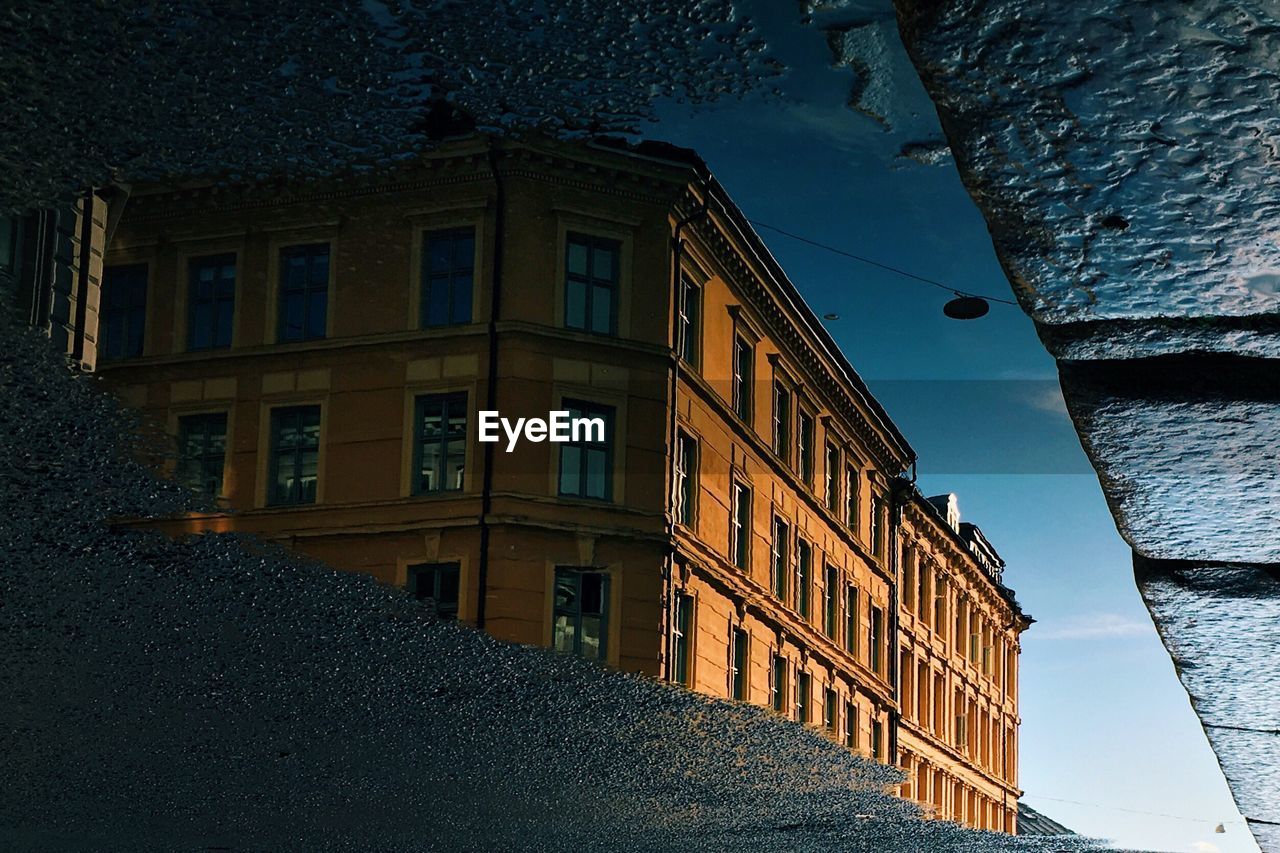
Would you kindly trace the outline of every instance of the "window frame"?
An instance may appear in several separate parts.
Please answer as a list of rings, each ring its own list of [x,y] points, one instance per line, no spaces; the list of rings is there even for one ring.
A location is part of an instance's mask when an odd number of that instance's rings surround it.
[[[751,568],[752,520],[753,491],[750,485],[735,477],[731,482],[729,557],[733,565],[741,571],[749,573]]]
[[[861,508],[860,493],[862,476],[860,467],[846,458],[845,466],[844,525],[855,535],[859,533]]]
[[[881,676],[885,676],[885,651],[884,647],[886,638],[885,609],[873,603],[869,609],[868,627],[869,631],[869,657],[868,664],[873,673]]]
[[[184,289],[185,339],[185,352],[212,352],[235,348],[236,332],[239,304],[237,292],[240,284],[240,250],[225,250],[185,256],[186,284]],[[207,299],[197,299],[195,294],[196,268],[207,265],[233,269],[229,297],[220,297],[215,290],[222,279],[215,276],[213,280],[214,295]],[[197,306],[204,303],[210,304],[210,344],[203,346],[195,346],[196,314]],[[224,302],[230,302],[229,326],[226,331],[226,343],[220,343],[219,305]]]
[[[422,227],[418,232],[417,305],[416,328],[426,330],[468,325],[475,322],[476,280],[479,269],[480,228],[473,221]],[[429,322],[434,284],[438,280],[442,280],[447,291],[445,303],[448,319],[443,322]],[[443,272],[432,272],[430,268],[432,255],[432,240],[448,239],[450,246],[450,260],[448,268]],[[455,319],[459,302],[455,301],[455,278],[463,272],[469,273],[470,280],[465,301],[465,319]],[[471,241],[471,252],[467,259],[469,266],[459,265],[458,240],[465,237]]]
[[[606,337],[620,337],[619,320],[621,305],[624,240],[618,237],[607,236],[580,229],[565,230],[564,247],[563,292],[563,327],[568,330]],[[607,330],[601,331],[594,327],[594,301],[596,288],[601,288],[610,292],[610,304]],[[573,326],[570,321],[571,284],[575,279],[580,280],[583,288],[583,326]],[[596,279],[592,272],[597,248],[612,251],[612,279]],[[587,262],[586,271],[582,274],[573,273],[570,268],[571,247],[578,241],[586,248]]]
[[[845,584],[844,590],[845,606],[845,625],[844,650],[859,659],[862,645],[860,636],[861,628],[860,612],[861,608],[861,593],[856,584],[850,582]]]
[[[772,654],[770,665],[770,687],[771,691],[770,706],[775,713],[786,716],[788,711],[787,706],[787,701],[789,693],[789,663],[786,657],[775,649]]]
[[[790,466],[792,462],[793,423],[795,404],[794,390],[775,372],[772,388],[771,423],[771,447],[775,455],[785,465]]]
[[[843,455],[837,443],[829,440],[825,444],[825,463],[824,504],[829,512],[837,516],[840,511],[840,485],[843,468]]]
[[[275,405],[269,408],[267,438],[268,457],[265,487],[266,491],[265,505],[271,508],[313,505],[319,503],[321,498],[322,466],[324,440],[324,407],[321,403],[298,402]],[[296,499],[289,497],[281,499],[276,492],[278,466],[280,459],[280,450],[278,438],[277,419],[286,413],[297,413],[314,409],[316,419],[316,468],[314,493],[309,501],[300,493]],[[301,456],[296,456],[293,465],[296,481],[301,463]],[[305,453],[308,448],[299,446],[292,451],[298,454]]]
[[[672,654],[671,681],[691,689],[694,685],[693,674],[695,656],[694,652],[696,607],[696,597],[685,591],[679,591],[674,598],[672,620]]]
[[[731,406],[735,414],[744,425],[751,426],[753,421],[755,360],[755,344],[747,337],[739,333],[734,335],[731,368]]]
[[[275,286],[275,342],[279,344],[290,343],[300,343],[328,338],[330,333],[332,284],[333,278],[333,244],[327,240],[316,240],[279,246],[276,251]],[[303,305],[303,317],[302,334],[292,337],[285,336],[287,317],[284,304],[289,292],[286,288],[285,279],[288,259],[295,256],[306,257],[307,276],[301,290]],[[310,334],[313,285],[310,274],[313,257],[322,246],[326,260],[326,272],[323,286],[324,304],[323,331],[319,334]]]
[[[558,444],[556,471],[556,494],[558,498],[568,498],[606,504],[615,502],[615,467],[617,460],[615,446],[618,433],[617,422],[618,407],[578,398],[565,398],[561,400],[561,408],[570,412],[570,420],[602,417],[605,422],[604,442],[584,440],[569,440]],[[589,487],[589,476],[588,465],[582,464],[588,451],[604,452],[604,473],[603,496],[599,497],[587,494]],[[579,492],[569,492],[564,490],[566,452],[574,448],[584,455],[580,458],[578,473]],[[580,413],[576,418],[572,413],[576,410]]]
[[[99,301],[99,332],[97,342],[97,358],[101,363],[117,362],[140,357],[145,354],[147,330],[147,316],[150,298],[151,266],[147,261],[104,265],[101,281],[101,289]],[[109,286],[113,273],[141,270],[141,305],[132,300],[122,308],[109,306]],[[109,319],[114,315],[124,316],[123,333],[126,343],[122,354],[112,355],[107,352],[112,339],[108,331],[113,326]],[[136,352],[131,345],[134,321],[138,324]]]
[[[795,711],[795,719],[803,725],[810,725],[812,717],[812,674],[806,669],[800,666],[797,670],[796,680]]]
[[[813,557],[814,547],[808,540],[797,534],[795,538],[795,576],[794,580],[795,590],[795,609],[803,620],[810,621],[812,617]]]
[[[418,583],[420,578],[428,572],[432,574],[433,595],[431,597],[435,604],[435,616],[443,621],[457,621],[460,617],[460,609],[462,594],[462,570],[460,561],[443,561],[410,563],[406,565],[406,588],[419,602],[425,597],[418,593]],[[441,581],[444,574],[453,574],[455,578],[455,597],[450,607],[442,608],[440,602]]]
[[[812,491],[814,484],[815,463],[816,419],[812,412],[803,406],[799,406],[795,417],[796,423],[796,459],[797,473],[803,483]]]
[[[690,367],[696,370],[700,368],[703,288],[687,271],[682,271],[679,281],[679,289],[677,305],[677,325],[675,346],[676,354]]]
[[[552,588],[550,592],[551,618],[551,649],[561,653],[572,654],[585,660],[593,660],[603,664],[609,662],[612,598],[613,577],[611,572],[603,568],[588,566],[555,565],[552,572]],[[587,574],[599,575],[600,583],[600,613],[586,613],[582,606],[582,577]],[[582,627],[583,619],[589,616],[598,618],[600,622],[598,656],[586,657],[581,653],[583,632]],[[570,651],[559,652],[556,633],[558,617],[563,616],[574,618],[573,644],[574,648]],[[561,574],[575,577],[575,593],[576,611],[560,607],[557,600]]]
[[[175,473],[175,479],[197,492],[215,498],[224,498],[227,449],[229,445],[231,425],[230,410],[217,410],[185,413],[179,413],[176,417],[176,431],[175,436],[178,446],[178,452]],[[205,424],[214,419],[222,421],[222,450],[219,455],[217,481],[219,486],[216,492],[210,492],[206,489],[193,487],[182,481],[182,469],[184,460],[184,429],[186,424],[197,420]],[[205,428],[202,445],[206,448],[201,452],[199,462],[203,474],[207,473],[207,464],[213,456],[207,449],[210,432]]]
[[[750,633],[740,625],[736,625],[731,628],[730,639],[729,693],[731,698],[738,701],[748,701],[749,693]]]
[[[770,560],[771,576],[770,591],[774,598],[785,605],[789,602],[789,583],[791,552],[791,525],[779,516],[775,515],[771,528]]]
[[[839,622],[839,598],[836,593],[840,583],[840,574],[838,569],[833,563],[824,563],[823,634],[834,641],[837,635]]]
[[[468,459],[470,455],[470,423],[467,415],[470,395],[466,390],[424,391],[413,395],[412,457],[410,475],[410,495],[417,497],[465,491],[467,484]],[[443,427],[438,440],[440,456],[445,468],[437,479],[443,484],[451,456],[447,447],[451,442],[448,425],[451,419],[451,406],[455,405],[463,412],[461,467],[463,479],[456,487],[439,486],[428,489],[422,488],[423,465],[427,444],[422,434],[424,419],[423,410],[426,404],[438,400],[441,404],[441,419]]]
[[[699,471],[700,443],[693,434],[680,427],[677,431],[676,452],[674,462],[673,514],[676,523],[691,529],[696,528],[699,490]]]

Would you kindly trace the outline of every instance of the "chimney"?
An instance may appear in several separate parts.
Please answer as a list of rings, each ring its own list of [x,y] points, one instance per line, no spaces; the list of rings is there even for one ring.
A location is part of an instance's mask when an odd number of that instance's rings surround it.
[[[943,516],[950,527],[959,534],[961,520],[956,493],[948,493],[943,495],[926,498]]]

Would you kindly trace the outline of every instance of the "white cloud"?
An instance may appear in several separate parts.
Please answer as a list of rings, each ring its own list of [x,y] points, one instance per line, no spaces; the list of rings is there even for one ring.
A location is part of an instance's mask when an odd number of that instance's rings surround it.
[[[1098,612],[1080,615],[1045,625],[1039,630],[1034,629],[1028,636],[1038,639],[1049,640],[1080,640],[1130,637],[1146,635],[1154,632],[1154,627],[1149,621],[1113,613]]]
[[[1032,391],[1026,398],[1028,405],[1035,410],[1064,415],[1068,415],[1068,411],[1059,385],[1056,381],[1051,383],[1036,383]]]

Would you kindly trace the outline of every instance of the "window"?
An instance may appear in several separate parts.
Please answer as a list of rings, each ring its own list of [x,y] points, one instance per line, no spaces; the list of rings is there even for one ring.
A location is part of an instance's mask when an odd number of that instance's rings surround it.
[[[814,443],[815,437],[813,416],[802,410],[798,415],[797,454],[798,473],[805,484],[812,487],[814,471]]]
[[[859,596],[857,588],[851,584],[845,588],[845,649],[856,657],[859,653],[860,618],[859,613]]]
[[[776,598],[783,602],[787,602],[787,596],[789,557],[789,527],[784,521],[775,518],[774,522],[771,555],[772,579],[772,589]]]
[[[775,653],[772,658],[771,675],[771,706],[774,711],[781,714],[786,712],[786,707],[788,683],[788,669],[786,659],[779,654]]]
[[[732,403],[734,411],[741,420],[748,424],[752,423],[753,393],[754,347],[742,337],[735,338],[732,381]]]
[[[147,295],[147,264],[126,265],[105,268],[102,284],[99,326],[98,355],[103,360],[128,358],[142,356],[143,349]],[[5,226],[0,222],[0,231]]]
[[[456,563],[425,563],[408,566],[409,587],[416,599],[426,602],[433,608],[435,615],[444,620],[457,620],[460,584],[460,565]]]
[[[426,232],[423,237],[422,276],[420,307],[420,324],[424,328],[470,323],[472,318],[473,287],[475,259],[475,227],[460,227]]]
[[[194,351],[231,347],[235,300],[236,258],[234,253],[191,259],[189,267],[188,317],[188,349]]]
[[[947,617],[947,593],[945,577],[942,573],[938,572],[935,580],[934,603],[934,631],[945,639],[944,633]]]
[[[419,395],[415,401],[415,448],[413,494],[427,494],[444,491],[460,490],[463,486],[466,444],[466,426],[467,392]]]
[[[828,637],[834,639],[836,635],[837,627],[838,593],[839,587],[839,573],[835,566],[828,564],[823,571],[825,575],[823,589],[823,632]]]
[[[226,445],[227,413],[215,413],[181,417],[178,422],[178,455],[177,480],[192,490],[214,496],[220,496],[222,492],[224,463]]]
[[[932,607],[932,598],[931,583],[932,573],[928,567],[917,564],[917,579],[918,583],[917,604],[917,613],[925,627],[929,627],[930,623]]]
[[[604,335],[616,335],[620,245],[619,241],[582,234],[570,233],[567,238],[566,259],[565,318],[566,327]]]
[[[834,444],[828,443],[826,447],[825,483],[824,496],[826,508],[833,513],[837,513],[839,509],[839,485],[841,466],[840,451]]]
[[[846,527],[855,532],[859,529],[859,502],[860,480],[858,469],[852,465],[847,465],[846,471],[845,518]]]
[[[871,750],[872,756],[878,760],[883,760],[884,753],[883,732],[883,724],[879,718],[873,718],[871,725]]]
[[[877,495],[873,495],[871,502],[871,545],[872,553],[878,557],[883,557],[884,539],[883,500]]]
[[[564,567],[557,567],[555,575],[555,588],[553,626],[553,648],[557,651],[570,653],[590,660],[605,661],[607,652],[607,623],[609,600],[609,576],[602,571]]]
[[[810,544],[802,538],[797,538],[796,547],[797,554],[796,567],[796,600],[797,610],[802,618],[808,620],[811,615],[812,559],[812,549]]]
[[[274,409],[271,414],[271,457],[268,503],[272,505],[285,505],[314,503],[316,499],[318,475],[320,419],[322,413],[318,405]]]
[[[584,423],[571,429],[572,441],[560,444],[559,491],[561,495],[608,501],[612,499],[614,408],[580,401],[564,400],[563,405],[569,412],[571,424],[581,419],[596,421],[595,426]]]
[[[916,585],[915,578],[915,570],[916,556],[913,548],[904,546],[902,556],[902,578],[901,585],[904,608],[909,612],[913,612],[915,608]]]
[[[732,698],[736,700],[747,700],[749,637],[748,633],[740,628],[733,628],[731,639],[731,660],[730,685]]]
[[[686,276],[682,276],[680,282],[676,340],[677,354],[693,367],[697,367],[699,363],[700,345],[701,289]]]
[[[690,595],[682,593],[676,596],[672,628],[672,681],[685,686],[691,686],[693,628],[694,598]]]
[[[854,701],[846,699],[844,711],[844,745],[849,748],[857,748],[858,717],[857,707]]]
[[[790,390],[776,379],[773,386],[773,450],[777,456],[785,462],[789,461],[790,455],[791,403],[792,399]]]
[[[732,488],[731,508],[730,555],[734,565],[744,571],[749,570],[750,552],[752,497],[751,490],[742,483],[734,482]]]
[[[811,720],[811,677],[808,672],[803,670],[798,673],[797,680],[796,713],[796,719],[803,724],[808,724]]]
[[[829,687],[824,690],[823,721],[824,728],[833,736],[837,734],[838,714],[838,699],[836,691],[833,688]]]
[[[674,517],[677,522],[686,526],[693,526],[695,518],[696,502],[698,486],[698,446],[696,440],[684,431],[679,431],[677,438],[674,485]]]
[[[883,675],[884,663],[884,651],[883,647],[885,638],[884,625],[884,610],[879,607],[871,607],[870,612],[870,653],[871,657],[870,664],[873,672]]]
[[[277,340],[281,342],[321,339],[326,337],[330,251],[328,243],[287,247],[280,252],[280,283]]]

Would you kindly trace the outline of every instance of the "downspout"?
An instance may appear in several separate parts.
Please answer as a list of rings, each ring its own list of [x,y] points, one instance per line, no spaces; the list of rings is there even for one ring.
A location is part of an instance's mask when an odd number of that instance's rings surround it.
[[[663,651],[659,669],[662,680],[670,681],[673,656],[673,637],[670,623],[674,599],[675,549],[674,487],[677,458],[677,397],[680,366],[680,356],[677,349],[681,276],[681,259],[683,244],[681,233],[692,221],[708,213],[709,185],[704,181],[702,203],[696,211],[678,220],[673,230],[671,259],[672,267],[669,337],[672,356],[669,386],[669,411],[666,440],[669,477],[667,494],[664,500],[664,522],[666,530],[667,549],[663,567],[663,598],[662,603],[664,640],[661,647]]]
[[[890,586],[890,656],[890,681],[893,691],[894,701],[890,708],[891,724],[889,728],[888,763],[896,767],[899,758],[898,750],[902,695],[900,656],[901,645],[900,640],[899,587],[902,581],[900,536],[902,518],[905,506],[915,487],[916,461],[913,457],[910,465],[911,479],[899,474],[891,484],[889,514],[889,552],[893,582]]]
[[[498,335],[497,326],[500,310],[505,220],[505,189],[499,167],[500,143],[491,138],[488,153],[488,160],[495,186],[494,244],[490,298],[491,302],[487,333],[488,339],[488,364],[487,368],[486,409],[493,412],[497,408],[498,354]],[[485,442],[482,481],[482,502],[479,520],[480,539],[477,578],[476,628],[485,629],[491,530],[488,521],[492,508],[494,454],[495,442]]]

